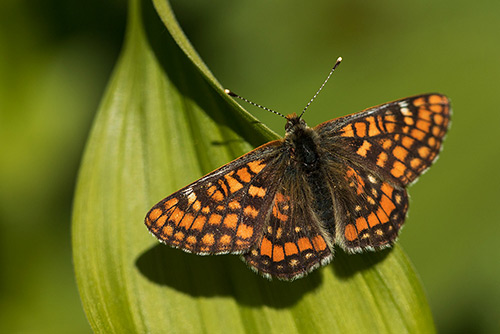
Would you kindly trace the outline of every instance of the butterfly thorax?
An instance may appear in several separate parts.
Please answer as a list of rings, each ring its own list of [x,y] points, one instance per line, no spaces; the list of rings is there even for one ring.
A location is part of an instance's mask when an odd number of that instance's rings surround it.
[[[287,115],[287,123],[285,127],[286,132],[285,139],[292,161],[295,161],[300,168],[303,168],[307,173],[317,169],[320,158],[318,151],[318,136],[313,129],[307,126],[306,122],[295,114]]]

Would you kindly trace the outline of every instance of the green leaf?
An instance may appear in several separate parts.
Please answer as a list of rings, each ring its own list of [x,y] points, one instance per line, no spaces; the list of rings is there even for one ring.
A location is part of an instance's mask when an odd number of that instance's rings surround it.
[[[74,205],[73,222],[73,243],[75,271],[83,305],[92,328],[98,333],[222,333],[305,333],[435,332],[433,322],[424,292],[414,271],[400,247],[376,253],[347,255],[338,249],[333,264],[317,270],[308,276],[293,282],[269,281],[255,274],[234,255],[201,257],[161,245],[148,232],[142,221],[148,209],[159,200],[204,174],[276,136],[225,95],[221,87],[193,49],[179,27],[167,2],[163,0],[153,1],[155,8],[147,1],[131,0],[125,46],[103,100],[90,135],[80,171]]]

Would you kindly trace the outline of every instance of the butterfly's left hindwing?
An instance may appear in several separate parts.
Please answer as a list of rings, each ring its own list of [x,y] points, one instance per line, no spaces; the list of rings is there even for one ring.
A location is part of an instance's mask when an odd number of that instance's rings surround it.
[[[393,244],[397,237],[398,233],[404,222],[408,208],[408,196],[405,188],[391,183],[389,181],[380,179],[377,174],[357,166],[348,166],[342,183],[337,181],[337,190],[336,198],[337,202],[336,243],[348,252],[360,252],[364,250],[374,250],[384,248]],[[342,184],[345,188],[341,189],[338,184]]]
[[[274,188],[273,182],[280,151],[281,141],[273,141],[256,149],[218,169],[169,196],[154,206],[147,214],[145,222],[149,230],[161,241],[169,245],[190,252],[201,254],[241,253],[248,251],[261,237],[265,222],[266,214],[271,208]]]

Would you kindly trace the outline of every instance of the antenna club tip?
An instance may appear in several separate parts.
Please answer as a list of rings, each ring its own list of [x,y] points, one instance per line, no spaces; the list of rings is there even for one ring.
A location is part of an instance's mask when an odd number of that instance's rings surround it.
[[[344,59],[342,57],[338,57],[337,60],[337,62],[340,62]]]
[[[237,97],[237,95],[228,89],[224,89],[224,93],[228,95],[233,97]]]

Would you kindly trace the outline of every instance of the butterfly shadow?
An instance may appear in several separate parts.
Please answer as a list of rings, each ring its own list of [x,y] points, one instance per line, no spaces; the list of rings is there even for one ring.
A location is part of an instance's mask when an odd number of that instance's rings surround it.
[[[238,257],[233,255],[211,256],[199,256],[187,253],[159,244],[146,251],[137,258],[135,264],[141,274],[151,281],[159,285],[171,288],[197,298],[201,297],[208,298],[225,296],[234,298],[240,304],[255,307],[267,306],[278,309],[290,307],[295,304],[306,294],[321,286],[322,278],[318,271],[309,274],[306,279],[301,279],[290,282],[275,280],[270,281],[250,270]]]
[[[233,255],[211,256],[199,256],[187,253],[158,244],[143,253],[137,258],[135,263],[141,274],[154,283],[182,292],[195,298],[231,297],[240,304],[255,307],[265,306],[280,309],[289,307],[295,304],[305,295],[320,287],[323,280],[320,270],[313,271],[307,277],[290,282],[277,280],[270,281],[251,271],[238,257]],[[332,269],[336,277],[345,281],[358,272],[366,270],[383,261],[390,251],[389,249],[374,253],[369,253],[349,255],[339,249],[336,253],[335,261],[322,270]]]
[[[335,254],[335,258],[333,262],[330,266],[335,276],[340,279],[347,280],[356,274],[370,269],[372,268],[382,261],[389,255],[393,248],[387,248],[374,252],[368,252],[353,254],[348,254],[338,247],[336,247]]]

